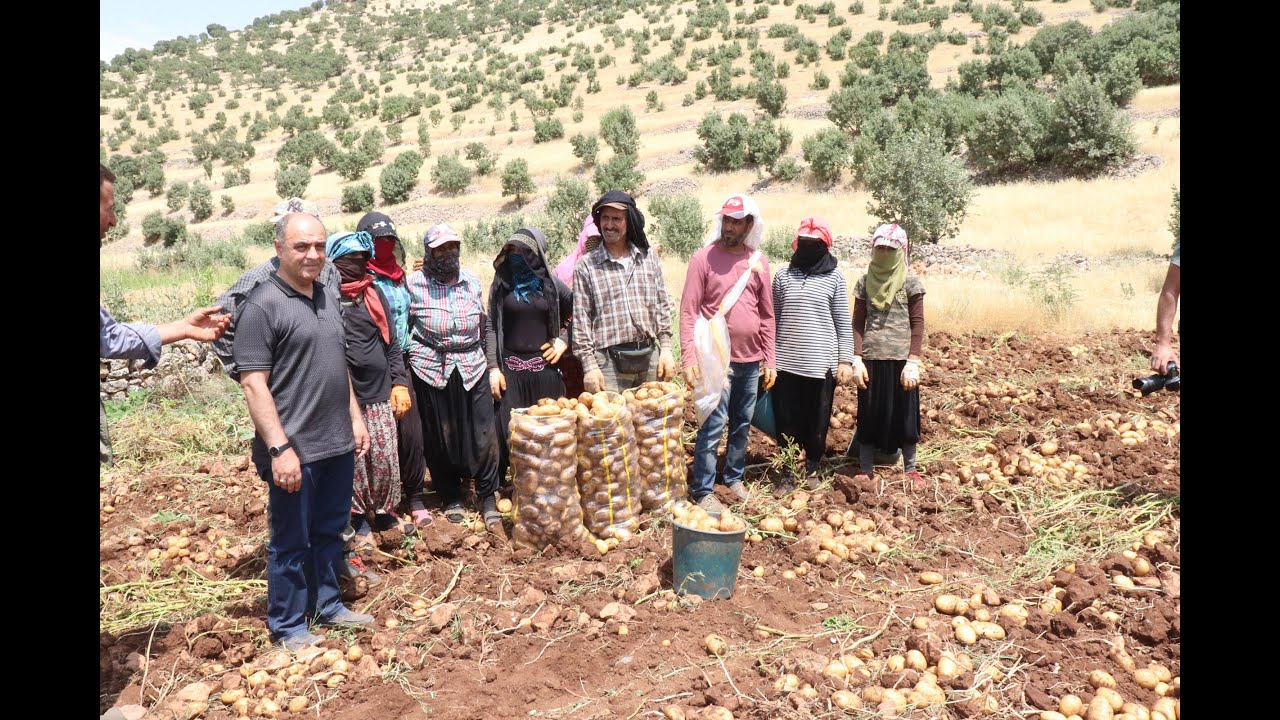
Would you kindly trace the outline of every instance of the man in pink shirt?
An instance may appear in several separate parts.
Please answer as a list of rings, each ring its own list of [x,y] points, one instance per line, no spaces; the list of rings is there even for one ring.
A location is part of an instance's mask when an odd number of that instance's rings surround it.
[[[761,373],[765,390],[771,388],[776,379],[774,314],[768,261],[762,254],[757,254],[764,232],[760,211],[752,199],[740,194],[731,196],[718,212],[707,245],[691,256],[681,301],[681,340],[684,377],[692,388],[700,379],[693,329],[699,313],[709,319],[716,313],[726,295],[744,273],[752,273],[741,296],[725,316],[730,346],[729,385],[716,409],[702,423],[696,439],[690,497],[711,514],[724,509],[713,493],[719,443],[728,424],[729,434],[723,478],[724,484],[742,501],[751,499],[743,481],[747,445]]]

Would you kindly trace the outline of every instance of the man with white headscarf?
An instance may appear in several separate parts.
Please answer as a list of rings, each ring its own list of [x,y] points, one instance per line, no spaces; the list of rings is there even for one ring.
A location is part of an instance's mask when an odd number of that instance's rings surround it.
[[[777,377],[775,354],[775,323],[768,260],[758,251],[765,231],[759,207],[748,195],[736,194],[727,199],[716,216],[705,246],[691,256],[681,301],[681,328],[682,362],[686,381],[693,388],[702,380],[694,340],[694,328],[699,314],[708,319],[723,309],[729,340],[729,383],[716,408],[703,421],[698,431],[690,490],[691,499],[712,514],[724,509],[713,493],[718,446],[727,424],[729,432],[723,482],[738,500],[746,501],[751,498],[743,484],[746,450],[761,375],[765,390],[771,388]],[[742,279],[746,282],[736,300],[724,302]]]

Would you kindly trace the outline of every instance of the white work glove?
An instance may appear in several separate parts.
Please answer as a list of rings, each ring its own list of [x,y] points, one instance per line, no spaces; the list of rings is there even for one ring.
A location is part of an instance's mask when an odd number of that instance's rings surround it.
[[[852,366],[853,381],[859,389],[866,389],[869,381],[869,374],[862,360],[861,356],[854,356]]]
[[[555,338],[551,343],[544,343],[541,347],[543,359],[550,364],[557,364],[560,360],[563,354],[567,349],[567,344],[559,338]]]
[[[901,383],[904,389],[910,390],[919,386],[919,363],[915,360],[907,360],[905,365],[901,374]]]

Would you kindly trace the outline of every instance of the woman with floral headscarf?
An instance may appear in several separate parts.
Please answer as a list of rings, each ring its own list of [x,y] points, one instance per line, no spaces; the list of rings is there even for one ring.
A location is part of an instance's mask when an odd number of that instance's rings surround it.
[[[854,343],[853,376],[858,388],[857,440],[861,472],[872,475],[876,450],[888,454],[901,447],[907,479],[914,489],[921,490],[927,485],[916,470],[916,447],[919,436],[919,360],[924,334],[924,286],[916,275],[907,270],[909,247],[906,231],[895,224],[881,224],[872,236],[873,255],[867,273],[855,284],[853,326]]]
[[[325,252],[341,276],[340,303],[346,337],[346,355],[352,386],[370,435],[370,451],[356,463],[353,487],[352,524],[356,531],[356,546],[369,545],[369,532],[398,519],[393,512],[402,495],[398,457],[396,419],[393,403],[407,402],[408,377],[401,357],[395,325],[389,315],[390,304],[385,296],[374,284],[367,267],[374,248],[372,239],[367,232],[342,232],[329,235]]]
[[[592,216],[588,214],[579,233],[575,250],[571,253],[556,266],[553,272],[556,277],[564,283],[566,287],[572,290],[574,271],[578,262],[582,257],[595,249],[602,242],[602,236]],[[575,397],[584,392],[584,369],[581,361],[574,353],[571,345],[569,351],[563,355],[559,364],[561,374],[563,379],[566,397]]]
[[[825,450],[835,386],[851,380],[854,349],[846,279],[837,269],[837,259],[830,253],[832,234],[828,223],[820,217],[809,217],[801,222],[792,243],[794,253],[788,266],[779,269],[773,278],[772,289],[776,328],[777,382],[772,394],[778,434],[781,442],[791,441],[805,451],[806,483],[811,488],[817,485],[817,472]]]
[[[548,268],[546,261],[546,242],[543,233],[535,228],[520,228],[508,240],[494,260],[495,275],[489,290],[486,352],[493,398],[500,403],[496,415],[500,455],[499,478],[505,478],[509,463],[508,426],[512,409],[531,406],[544,398],[557,398],[565,395],[565,387],[558,366],[567,348],[568,334],[567,319],[572,310],[572,292]]]

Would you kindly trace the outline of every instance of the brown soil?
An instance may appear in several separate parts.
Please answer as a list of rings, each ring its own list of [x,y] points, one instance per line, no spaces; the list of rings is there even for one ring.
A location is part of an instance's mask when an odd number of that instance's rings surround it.
[[[325,698],[320,716],[334,720],[566,717],[640,719],[675,703],[695,718],[700,709],[717,704],[740,718],[836,717],[829,694],[843,683],[821,673],[827,662],[884,627],[866,646],[879,661],[917,647],[933,666],[942,652],[968,652],[980,671],[985,659],[1002,658],[1004,674],[998,681],[969,669],[941,682],[949,704],[904,712],[904,717],[967,717],[977,712],[972,687],[987,687],[1003,718],[1057,707],[1057,698],[1069,691],[1090,700],[1089,672],[1100,668],[1112,674],[1125,701],[1151,706],[1158,697],[1119,666],[1111,649],[1120,642],[1140,668],[1154,661],[1180,675],[1180,614],[1177,510],[1162,523],[1165,541],[1141,551],[1160,587],[1121,590],[1110,576],[1136,572],[1124,555],[1079,559],[1073,570],[1043,580],[1061,586],[1063,611],[1048,613],[1038,607],[1047,589],[1040,579],[1001,583],[1027,552],[1032,535],[1015,506],[997,493],[937,480],[966,457],[946,452],[921,467],[931,489],[908,494],[900,469],[880,468],[870,479],[842,461],[852,433],[841,427],[828,435],[832,487],[812,493],[799,523],[847,510],[871,521],[892,552],[860,555],[789,580],[781,576],[808,555],[810,538],[772,537],[745,545],[736,591],[730,600],[671,604],[670,527],[649,519],[646,530],[602,557],[591,547],[515,551],[501,538],[437,520],[421,538],[384,533],[373,567],[386,580],[352,605],[377,616],[378,626],[354,632],[355,640],[378,666],[355,670],[336,691],[317,686],[310,699]],[[1113,413],[1178,421],[1179,395],[1165,392],[1142,398],[1129,388],[1145,338],[1134,332],[1107,332],[1069,339],[931,335],[922,392],[922,450],[962,438],[957,432],[986,432],[1004,451],[1035,447],[1051,438],[1095,468],[1089,487],[1122,489],[1121,498],[1180,493],[1178,441],[1126,446],[1102,431],[1084,435],[1072,427]],[[104,585],[166,577],[175,565],[207,552],[210,559],[189,565],[213,579],[264,577],[265,489],[246,459],[228,466],[216,462],[179,474],[105,478],[101,500],[115,509],[103,517],[100,554]],[[236,717],[217,697],[223,688],[240,685],[240,665],[270,662],[265,638],[265,593],[252,593],[211,613],[155,629],[150,625],[100,637],[100,708],[137,702],[168,718],[174,694],[201,679],[216,686],[204,718]],[[964,648],[955,641],[948,618],[933,611],[933,599],[944,591],[967,597],[974,583],[995,584],[990,600],[1028,599],[1026,626],[1000,618],[1008,637]],[[963,400],[963,386],[1009,381],[1035,393],[1033,401],[989,406]],[[767,466],[777,445],[754,431],[748,454],[749,479],[768,487],[781,473]],[[162,559],[154,572],[146,553],[184,529],[191,541],[187,558]],[[148,519],[196,486],[217,488],[180,507],[190,519],[163,526]],[[811,702],[774,689],[780,673],[793,672],[819,692]],[[909,669],[899,672],[877,671],[874,683],[909,688],[921,675]],[[708,656],[702,640],[710,632],[722,636],[731,648],[724,660]],[[916,578],[924,569],[943,573],[945,584],[927,589]],[[426,617],[413,618],[410,601],[439,602]],[[843,387],[837,391],[837,410],[856,402]],[[930,619],[925,630],[911,627],[913,616]],[[1084,346],[1088,353],[1073,358],[1068,346]],[[345,649],[346,642],[333,636],[325,645]],[[280,718],[313,717],[311,710]],[[170,699],[156,705],[161,688]]]

